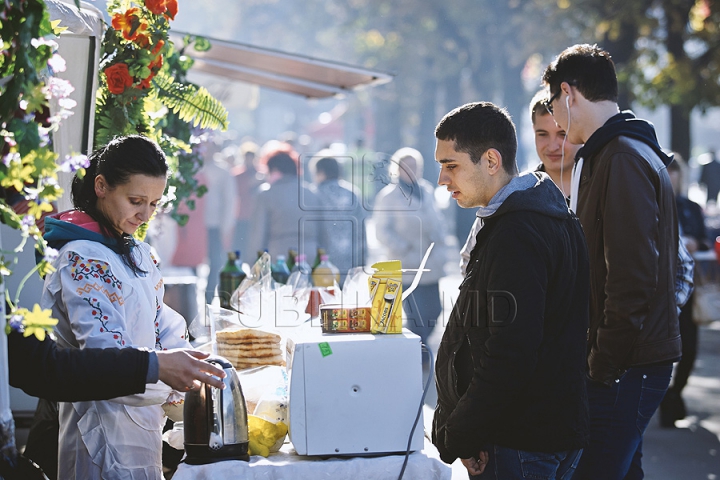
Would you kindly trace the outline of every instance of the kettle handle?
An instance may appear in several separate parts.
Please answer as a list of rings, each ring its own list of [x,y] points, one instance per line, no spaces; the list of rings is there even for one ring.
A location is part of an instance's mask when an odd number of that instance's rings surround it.
[[[215,364],[219,366],[224,369],[234,368],[233,367],[232,363],[223,357],[218,355],[211,355],[205,359],[206,362]]]

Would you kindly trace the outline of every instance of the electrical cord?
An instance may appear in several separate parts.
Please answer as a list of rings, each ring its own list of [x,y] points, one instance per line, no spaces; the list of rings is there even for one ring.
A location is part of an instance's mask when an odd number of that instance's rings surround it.
[[[430,348],[424,344],[421,343],[421,347],[428,353],[430,361],[430,368],[428,376],[420,402],[419,408],[412,428],[409,436],[403,464],[399,475],[398,480],[402,480],[409,459],[409,455],[411,451],[411,445],[413,436],[423,410],[424,402],[427,393],[432,379],[434,378],[434,357]]]

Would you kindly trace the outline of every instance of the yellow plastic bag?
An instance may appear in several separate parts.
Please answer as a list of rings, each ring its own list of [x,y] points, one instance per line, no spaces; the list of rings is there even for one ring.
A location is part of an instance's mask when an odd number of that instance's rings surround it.
[[[260,455],[264,457],[268,457],[271,450],[277,451],[274,447],[277,442],[285,438],[288,432],[288,426],[283,422],[274,423],[254,415],[248,415],[248,428],[249,450],[250,455]]]

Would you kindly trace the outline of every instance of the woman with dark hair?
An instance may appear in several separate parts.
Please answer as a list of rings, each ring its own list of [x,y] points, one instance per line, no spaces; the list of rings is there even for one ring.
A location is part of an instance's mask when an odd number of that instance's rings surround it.
[[[60,252],[53,264],[55,270],[46,277],[41,302],[43,308],[52,308],[53,316],[59,320],[55,332],[60,347],[80,349],[95,347],[108,348],[141,347],[156,351],[189,346],[184,318],[163,304],[163,286],[162,277],[148,245],[133,238],[135,231],[152,216],[165,190],[168,168],[164,154],[154,142],[141,136],[129,136],[116,139],[92,154],[85,176],[73,179],[72,196],[75,209],[46,219],[46,241]],[[162,479],[161,455],[162,445],[161,435],[165,420],[164,406],[182,402],[182,395],[163,383],[147,385],[145,393],[116,398],[112,400],[63,403],[59,405],[59,449],[58,478],[95,478]]]

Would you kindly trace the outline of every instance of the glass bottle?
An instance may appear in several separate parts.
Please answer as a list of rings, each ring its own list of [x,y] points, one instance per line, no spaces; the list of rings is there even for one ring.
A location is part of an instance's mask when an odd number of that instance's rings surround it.
[[[231,308],[230,300],[232,295],[242,282],[246,275],[238,265],[237,262],[238,258],[235,252],[229,252],[227,262],[220,273],[220,283],[218,293],[221,307],[229,309]]]
[[[271,275],[274,280],[278,283],[282,284],[286,284],[289,277],[290,273],[289,269],[287,268],[286,259],[284,255],[278,255],[277,260],[271,266]]]
[[[298,254],[297,250],[293,249],[289,249],[288,253],[287,262],[288,269],[292,272],[296,262],[296,258]]]

